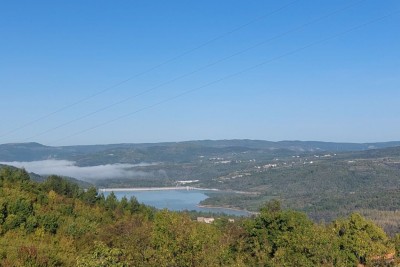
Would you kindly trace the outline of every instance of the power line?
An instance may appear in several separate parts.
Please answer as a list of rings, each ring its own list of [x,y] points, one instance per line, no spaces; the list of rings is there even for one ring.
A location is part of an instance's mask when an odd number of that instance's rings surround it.
[[[366,0],[362,0],[353,3],[329,13],[318,17],[303,24],[294,28],[277,35],[268,39],[257,43],[251,46],[244,49],[238,51],[228,56],[219,59],[211,63],[205,65],[195,70],[176,77],[143,91],[131,96],[125,98],[98,109],[56,126],[48,129],[42,132],[25,139],[21,141],[24,142],[28,141],[58,129],[106,110],[118,105],[126,102],[135,98],[156,90],[164,86],[185,78],[189,76],[197,73],[237,56],[247,52],[251,50],[271,42],[295,32],[299,31],[308,26],[316,23],[335,15],[355,6],[360,4]]]
[[[155,107],[171,101],[212,85],[214,85],[223,81],[240,75],[265,65],[283,58],[297,53],[301,51],[309,48],[326,42],[364,27],[377,22],[383,20],[400,12],[400,10],[396,11],[388,14],[368,21],[364,23],[351,28],[331,36],[308,44],[299,48],[290,51],[257,64],[221,78],[210,82],[203,85],[183,92],[179,94],[155,103],[151,105],[145,107],[104,122],[77,132],[59,139],[53,142],[54,143],[67,139],[95,129],[106,125],[111,123],[134,115],[141,112]]]
[[[241,25],[211,39],[199,45],[187,50],[182,53],[177,55],[162,62],[143,71],[137,73],[133,75],[128,78],[95,93],[70,104],[62,107],[31,121],[28,122],[1,135],[0,138],[2,138],[25,128],[50,117],[56,114],[85,102],[100,95],[105,93],[126,83],[134,79],[144,75],[161,67],[179,59],[200,49],[223,38],[251,25],[265,18],[280,12],[285,9],[301,0],[294,0],[274,10],[256,18],[249,21]]]

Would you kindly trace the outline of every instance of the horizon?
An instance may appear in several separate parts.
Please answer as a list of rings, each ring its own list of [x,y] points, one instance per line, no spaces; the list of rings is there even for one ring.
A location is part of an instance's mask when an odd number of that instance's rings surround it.
[[[224,141],[246,141],[269,142],[273,143],[288,142],[305,142],[303,143],[312,142],[321,143],[344,144],[374,144],[393,143],[400,142],[400,140],[381,141],[371,142],[350,142],[332,141],[310,140],[281,140],[275,141],[271,140],[253,139],[247,139],[249,138],[241,139],[236,138],[234,139],[196,139],[190,140],[172,141],[150,142],[128,142],[106,143],[84,144],[79,144],[63,145],[57,146],[47,145],[43,143],[32,141],[33,142],[9,143],[0,143],[0,145],[16,145],[31,144],[35,144],[43,146],[54,147],[82,146],[92,146],[115,145],[119,145],[142,144],[160,144],[167,143],[165,144],[174,143],[198,142],[209,141],[213,142]]]
[[[34,142],[51,146],[93,145],[98,144],[179,142],[198,140],[270,140],[275,143],[284,140],[325,140],[319,142],[364,143],[399,141],[400,87],[400,2],[394,0],[384,1],[332,1],[317,3],[295,0],[244,3],[227,1],[180,2],[176,1],[112,2],[100,1],[83,3],[79,1],[57,2],[44,0],[38,1],[6,2],[0,12],[0,33],[3,37],[0,46],[0,86],[2,92],[0,144]]]

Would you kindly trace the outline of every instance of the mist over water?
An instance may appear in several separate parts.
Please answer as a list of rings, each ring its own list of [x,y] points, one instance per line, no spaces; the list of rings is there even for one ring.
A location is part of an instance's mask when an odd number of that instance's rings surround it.
[[[135,164],[123,164],[119,163],[115,164],[108,164],[102,165],[81,167],[76,165],[75,161],[61,160],[51,160],[46,160],[26,162],[0,162],[0,164],[8,165],[20,168],[25,168],[29,172],[33,172],[40,175],[50,175],[52,174],[72,177],[84,180],[93,179],[122,178],[128,178],[136,176],[147,176],[148,172],[134,170],[135,167],[152,165],[147,163]]]

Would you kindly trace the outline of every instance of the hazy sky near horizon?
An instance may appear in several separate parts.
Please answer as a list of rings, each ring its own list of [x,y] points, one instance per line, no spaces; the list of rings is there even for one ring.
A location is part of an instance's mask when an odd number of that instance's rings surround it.
[[[364,142],[400,140],[400,12],[380,20],[376,19],[400,10],[400,2],[396,0],[380,1],[376,0],[354,1],[343,0],[317,1],[305,0],[285,1],[102,1],[15,1],[7,0],[0,3],[0,143],[21,142],[38,142],[48,145],[58,145],[174,141],[201,139],[228,139],[239,138],[273,140],[311,140],[353,142]],[[228,76],[261,64],[262,65],[234,76]],[[364,23],[368,24],[344,34],[343,33]]]

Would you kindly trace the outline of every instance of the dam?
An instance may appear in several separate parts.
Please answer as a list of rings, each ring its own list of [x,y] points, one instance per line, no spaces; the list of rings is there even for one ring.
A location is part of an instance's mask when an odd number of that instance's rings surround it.
[[[97,190],[100,192],[127,192],[146,191],[158,191],[177,190],[185,190],[187,191],[192,190],[211,191],[220,191],[217,189],[212,189],[202,188],[187,186],[177,186],[175,187],[147,187],[127,188],[101,188]]]

